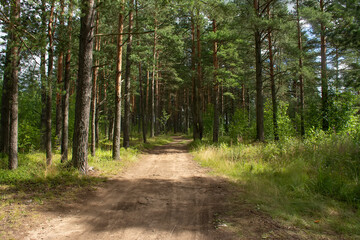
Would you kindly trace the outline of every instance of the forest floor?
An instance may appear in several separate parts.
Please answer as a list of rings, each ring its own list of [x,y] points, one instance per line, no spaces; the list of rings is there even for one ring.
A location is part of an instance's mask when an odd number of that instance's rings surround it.
[[[187,146],[190,141],[180,137],[174,137],[174,141],[169,144],[156,147],[140,156],[139,161],[125,171],[113,177],[101,185],[95,190],[85,190],[76,201],[64,201],[38,206],[36,219],[16,231],[16,236],[20,239],[94,239],[98,240],[103,239],[219,239],[223,240],[230,239],[311,239],[301,230],[294,227],[284,226],[267,215],[259,211],[251,204],[237,200],[234,196],[234,192],[239,193],[235,185],[225,178],[211,176],[206,169],[199,166],[188,152]]]

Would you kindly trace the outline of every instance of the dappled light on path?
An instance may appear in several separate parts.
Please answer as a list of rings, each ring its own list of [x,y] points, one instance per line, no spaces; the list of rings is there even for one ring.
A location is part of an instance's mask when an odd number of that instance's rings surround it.
[[[234,235],[222,229],[217,229],[217,216],[226,208],[226,180],[219,178],[209,177],[204,170],[191,160],[185,145],[179,142],[184,140],[176,137],[174,143],[155,148],[142,156],[137,164],[124,173],[108,181],[104,187],[90,193],[80,203],[73,206],[55,206],[48,210],[55,217],[44,223],[37,229],[30,232],[27,239],[157,239],[234,239]]]

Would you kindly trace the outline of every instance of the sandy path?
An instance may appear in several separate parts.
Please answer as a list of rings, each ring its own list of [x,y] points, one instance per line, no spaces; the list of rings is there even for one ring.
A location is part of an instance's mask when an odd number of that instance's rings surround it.
[[[142,157],[138,163],[119,176],[106,183],[104,187],[99,188],[96,192],[91,194],[76,208],[59,210],[55,213],[37,229],[30,231],[25,239],[121,239],[125,240],[132,239],[234,239],[234,236],[221,230],[216,230],[214,226],[215,217],[223,207],[226,184],[222,179],[208,176],[205,171],[192,160],[181,138],[176,138],[173,143],[156,148]]]

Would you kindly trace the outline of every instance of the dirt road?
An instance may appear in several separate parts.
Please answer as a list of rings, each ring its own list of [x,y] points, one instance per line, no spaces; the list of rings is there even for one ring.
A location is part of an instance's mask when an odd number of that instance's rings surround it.
[[[191,155],[187,152],[186,145],[181,138],[176,138],[173,143],[163,146],[157,147],[141,157],[138,163],[119,176],[109,181],[101,188],[87,196],[79,206],[69,209],[58,210],[58,212],[52,213],[54,217],[47,220],[37,229],[30,231],[25,239],[94,239],[98,240],[103,239],[181,239],[185,240],[190,239],[234,239],[234,235],[220,228],[216,229],[218,213],[222,211],[225,203],[226,182],[220,178],[211,177],[191,159]]]

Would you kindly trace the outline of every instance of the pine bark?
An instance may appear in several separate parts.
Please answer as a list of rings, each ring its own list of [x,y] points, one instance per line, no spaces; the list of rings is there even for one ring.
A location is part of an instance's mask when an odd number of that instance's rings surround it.
[[[93,58],[93,46],[94,36],[93,32],[95,15],[94,0],[81,0],[81,24],[79,41],[80,45],[79,50],[79,68],[78,73],[77,88],[75,112],[75,121],[73,141],[73,157],[72,157],[74,166],[78,168],[81,173],[85,174],[87,173],[88,145],[89,121],[91,97],[92,78],[91,78]]]
[[[9,111],[10,120],[9,125],[9,169],[16,169],[18,166],[18,76],[19,72],[18,68],[19,64],[19,38],[15,31],[14,25],[18,24],[20,16],[20,0],[15,0],[11,6],[10,41],[10,80],[10,85]]]
[[[115,93],[115,124],[114,128],[113,149],[113,159],[117,160],[120,159],[120,150],[121,142],[120,144],[121,126],[121,89],[122,67],[122,56],[123,46],[122,48],[123,40],[123,34],[122,36],[124,25],[124,14],[123,16],[124,11],[125,1],[123,0],[122,3],[122,8],[121,6],[122,11],[119,15],[119,19],[118,28],[119,34],[117,42],[117,66],[116,70]]]
[[[128,148],[130,145],[130,130],[131,100],[130,92],[131,88],[130,73],[131,75],[131,66],[132,62],[130,57],[132,52],[132,41],[133,37],[132,34],[133,14],[132,10],[133,6],[133,0],[130,0],[129,20],[129,24],[128,29],[129,37],[127,47],[126,57],[125,76],[125,87],[124,96],[125,100],[124,123],[124,137],[123,144],[124,148]]]
[[[213,66],[214,70],[213,77],[213,96],[214,94],[213,103],[214,112],[213,127],[213,142],[216,143],[218,142],[219,134],[219,104],[218,106],[219,98],[219,84],[217,78],[218,70],[219,66],[217,54],[217,40],[215,39],[213,43]],[[217,24],[215,18],[213,21],[213,31],[215,35],[217,31]]]
[[[70,89],[71,67],[71,48],[70,44],[67,46],[67,50],[65,60],[64,86],[64,90],[65,94],[64,94],[62,102],[63,106],[62,107],[62,122],[61,155],[61,162],[65,163],[68,159],[68,155],[69,127],[69,109]],[[70,42],[71,44],[72,36],[72,0],[70,0],[69,6],[69,10],[70,14],[68,20],[67,32],[68,38],[69,44]]]

